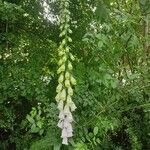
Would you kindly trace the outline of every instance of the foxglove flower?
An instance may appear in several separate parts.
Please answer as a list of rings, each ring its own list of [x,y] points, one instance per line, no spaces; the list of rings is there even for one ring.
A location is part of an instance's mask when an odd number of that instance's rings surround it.
[[[70,123],[65,117],[64,122],[64,126],[65,128],[69,128],[71,124]]]
[[[73,69],[73,67],[70,61],[68,64],[68,69],[71,70]]]
[[[63,101],[59,101],[58,104],[57,108],[61,111],[63,110],[64,106],[64,102]]]
[[[68,105],[65,105],[64,110],[64,114],[66,115],[70,114],[70,110]]]
[[[73,101],[69,106],[70,106],[71,112],[75,111],[76,107],[77,108],[74,103]]]
[[[68,138],[63,138],[62,144],[67,145],[68,145]]]
[[[69,80],[65,80],[65,87],[68,87],[66,88],[70,87],[70,81]]]
[[[63,138],[67,138],[67,129],[65,128],[63,128],[61,136]]]
[[[58,80],[59,83],[62,83],[64,79],[64,78],[63,74],[61,74]]]
[[[70,78],[70,73],[67,71],[65,74],[65,78],[68,79]]]
[[[58,124],[56,125],[60,128],[63,129],[64,128],[64,124],[62,120],[59,120]]]
[[[68,89],[68,95],[73,96],[73,90],[70,86]]]
[[[66,91],[67,90],[63,89],[60,95],[60,99],[63,101],[65,101],[66,97]]]
[[[55,99],[58,103],[60,100],[60,94],[58,93],[55,98]]]
[[[64,112],[61,110],[59,114],[59,119],[63,120],[65,117]]]
[[[61,83],[59,84],[58,85],[56,89],[56,92],[59,93],[62,89],[63,85]]]
[[[76,81],[72,75],[70,79],[70,80],[72,84],[72,85],[76,85]]]
[[[73,118],[71,112],[68,114],[67,115],[66,119],[70,122],[74,121],[73,120]]]
[[[68,95],[67,98],[67,103],[69,106],[72,102],[72,100],[71,96]]]
[[[73,132],[72,126],[70,122],[69,125],[67,127],[67,132]]]
[[[67,135],[68,138],[73,136],[73,133],[72,132],[68,132]]]

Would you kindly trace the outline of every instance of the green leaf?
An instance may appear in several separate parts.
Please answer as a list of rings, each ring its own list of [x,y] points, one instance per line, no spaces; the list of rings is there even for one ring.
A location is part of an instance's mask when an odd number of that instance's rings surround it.
[[[117,86],[117,83],[115,81],[111,80],[111,85],[114,90]]]
[[[40,130],[41,129],[35,126],[37,125],[33,124],[31,127],[31,133],[38,133]]]
[[[98,138],[97,137],[96,142],[100,144],[100,139]]]
[[[35,122],[33,118],[29,115],[27,115],[26,118],[29,122],[33,124]]]
[[[60,143],[55,143],[54,148],[54,150],[60,150],[62,144]]]
[[[147,0],[139,0],[140,4],[143,5],[147,5],[145,4],[149,1]]]
[[[42,128],[43,122],[42,121],[38,121],[37,124],[38,127],[41,128]]]
[[[102,40],[101,42],[100,40],[98,43],[98,48],[102,48],[103,44]]]
[[[97,135],[98,134],[98,130],[99,130],[97,126],[93,128],[95,129],[93,131],[94,135]]]

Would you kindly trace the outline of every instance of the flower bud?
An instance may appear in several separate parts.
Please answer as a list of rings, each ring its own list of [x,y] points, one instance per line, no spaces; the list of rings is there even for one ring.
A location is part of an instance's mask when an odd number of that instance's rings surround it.
[[[57,74],[60,74],[61,73],[61,69],[60,68],[57,70]]]
[[[65,64],[61,65],[61,67],[57,70],[61,70],[59,71],[61,72],[65,71]]]
[[[74,56],[70,53],[70,57],[73,62],[75,60]]]
[[[71,70],[73,69],[73,67],[70,61],[68,64],[68,69]]]
[[[68,52],[69,52],[69,49],[71,49],[67,46],[65,51]]]
[[[66,34],[66,30],[63,30],[60,35],[60,37],[64,36]]]
[[[68,87],[66,88],[70,87],[70,81],[69,80],[65,80],[65,87]]]
[[[67,31],[71,34],[72,34],[72,30],[70,29]]]
[[[64,39],[63,38],[62,45],[65,45],[66,44],[66,40]]]
[[[58,82],[61,83],[62,83],[64,79],[64,75],[62,73],[59,77]]]
[[[69,2],[67,1],[64,3],[66,8],[67,7],[69,6]]]
[[[65,79],[69,79],[70,78],[70,74],[71,73],[67,72],[65,74]]]
[[[64,28],[67,30],[68,30],[69,26],[67,23]]]
[[[72,40],[69,36],[68,38],[68,41],[71,42],[72,42]]]
[[[66,62],[67,58],[66,56],[67,55],[63,56],[62,61],[65,62]]]
[[[70,21],[70,17],[68,15],[66,18],[66,22],[69,22]]]
[[[63,61],[61,58],[58,63],[59,66],[62,65]]]
[[[58,56],[60,56],[64,55],[64,53],[61,49],[61,51],[59,51]]]
[[[76,85],[76,81],[74,77],[71,76],[70,80],[72,84],[72,85]]]

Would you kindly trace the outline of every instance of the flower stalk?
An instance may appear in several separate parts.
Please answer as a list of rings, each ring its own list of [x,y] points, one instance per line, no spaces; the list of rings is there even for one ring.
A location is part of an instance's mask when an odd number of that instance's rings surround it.
[[[72,137],[73,135],[72,123],[73,121],[72,112],[75,111],[76,107],[73,101],[72,102],[73,90],[73,86],[76,85],[76,81],[72,74],[72,68],[73,70],[72,61],[74,61],[74,56],[71,54],[69,45],[72,41],[71,37],[68,35],[72,34],[72,30],[70,28],[70,17],[69,4],[69,0],[60,0],[60,32],[61,30],[59,37],[62,38],[58,50],[58,55],[60,58],[58,64],[59,67],[58,68],[57,72],[59,75],[58,81],[58,85],[56,89],[57,94],[55,98],[57,102],[59,111],[59,121],[57,125],[62,131],[61,136],[62,140],[62,144],[68,145],[68,138]]]

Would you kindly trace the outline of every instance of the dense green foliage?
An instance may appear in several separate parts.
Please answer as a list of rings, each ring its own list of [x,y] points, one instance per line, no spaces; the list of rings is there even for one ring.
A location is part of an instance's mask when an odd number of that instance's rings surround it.
[[[73,99],[78,109],[73,113],[74,119],[73,126],[74,130],[74,134],[73,138],[69,140],[69,145],[65,146],[61,144],[61,130],[57,127],[58,115],[57,103],[55,100],[58,76],[57,72],[59,59],[58,54],[58,49],[61,39],[59,36],[60,32],[58,21],[59,9],[60,3],[56,0],[0,0],[0,150],[100,150],[150,150],[150,69],[149,71],[150,63],[149,59],[150,53],[150,31],[149,27],[150,19],[150,4],[149,0],[70,0],[71,23],[70,27],[73,32],[71,36],[72,40],[70,52],[76,57],[73,63],[73,74],[78,84],[75,86]]]

